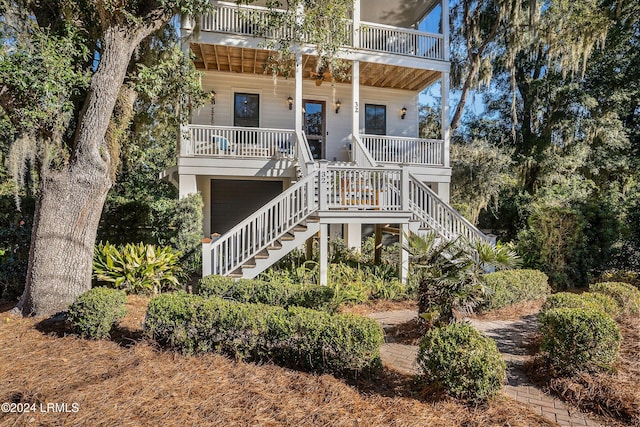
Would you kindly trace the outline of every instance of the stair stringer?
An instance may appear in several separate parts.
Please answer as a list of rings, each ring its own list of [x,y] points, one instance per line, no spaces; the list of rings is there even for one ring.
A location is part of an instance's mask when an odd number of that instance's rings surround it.
[[[293,240],[278,240],[281,246],[280,248],[274,249],[267,249],[269,256],[268,258],[254,258],[255,262],[255,267],[241,267],[242,271],[242,277],[248,279],[253,279],[292,251],[304,244],[306,240],[319,232],[320,228],[320,224],[317,222],[306,222],[306,230],[302,231],[290,231],[289,234],[293,234],[294,238]],[[283,236],[287,234],[288,233],[284,233]]]

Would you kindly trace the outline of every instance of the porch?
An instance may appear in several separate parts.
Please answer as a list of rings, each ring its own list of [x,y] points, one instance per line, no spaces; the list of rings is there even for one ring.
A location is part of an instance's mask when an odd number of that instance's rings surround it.
[[[298,163],[308,163],[313,161],[307,138],[304,132],[296,132],[290,129],[280,129],[226,126],[214,126],[190,124],[182,127],[180,153],[181,157],[233,159],[260,159],[264,160],[285,159]],[[351,138],[353,142],[345,147],[349,152],[349,161],[359,166],[387,166],[403,164],[434,167],[445,167],[446,163],[444,141],[440,139],[426,139],[406,137],[361,134]]]

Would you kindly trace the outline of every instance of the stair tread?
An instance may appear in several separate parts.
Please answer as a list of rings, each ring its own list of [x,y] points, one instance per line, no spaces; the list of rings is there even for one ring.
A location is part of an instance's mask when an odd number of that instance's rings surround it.
[[[295,239],[295,237],[294,235],[289,233],[285,233],[280,239],[280,240],[285,241],[291,241]]]

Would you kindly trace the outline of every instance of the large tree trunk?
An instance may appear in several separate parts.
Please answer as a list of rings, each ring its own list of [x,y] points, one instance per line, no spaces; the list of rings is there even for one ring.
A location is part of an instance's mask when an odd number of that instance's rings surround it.
[[[28,272],[26,286],[20,305],[23,315],[47,315],[66,310],[71,302],[90,287],[91,279],[91,267],[97,228],[106,195],[111,185],[111,179],[102,171],[89,171],[85,170],[78,173],[71,171],[55,172],[42,179],[38,189],[32,234]]]
[[[92,260],[97,229],[107,192],[112,184],[111,178],[119,151],[108,131],[117,99],[125,78],[129,62],[134,49],[143,39],[163,24],[162,19],[156,19],[149,25],[136,28],[117,26],[106,28],[102,41],[100,63],[92,78],[83,110],[78,119],[77,131],[69,164],[58,171],[43,165],[36,203],[27,279],[25,290],[17,307],[24,315],[50,315],[64,310],[81,294],[91,287]]]

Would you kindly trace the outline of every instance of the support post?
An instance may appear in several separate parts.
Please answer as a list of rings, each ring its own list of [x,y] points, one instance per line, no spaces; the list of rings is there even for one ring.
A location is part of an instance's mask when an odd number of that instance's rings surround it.
[[[352,42],[354,48],[360,48],[360,20],[361,12],[360,14],[361,4],[361,0],[354,0],[353,7],[353,20],[352,18],[353,26],[353,38]]]
[[[202,278],[212,274],[212,245],[213,243],[211,239],[207,238],[202,240]]]
[[[358,223],[346,223],[345,226],[345,243],[348,248],[354,248],[356,252],[360,252],[362,245],[362,224]]]
[[[449,13],[450,13],[448,0],[442,0],[441,9],[442,10],[441,21],[442,29],[441,29],[443,36],[443,41],[444,61],[449,61],[450,56],[449,33]]]
[[[312,260],[313,258],[313,245],[314,237],[311,237],[306,240],[305,245],[306,252],[305,255],[305,259],[308,260]]]
[[[294,123],[294,129],[297,131],[303,131],[303,114],[302,110],[303,106],[303,82],[302,75],[303,71],[302,60],[302,53],[299,48],[295,55],[295,86],[294,109],[295,116]]]
[[[408,165],[404,164],[401,167],[401,195],[400,193],[401,201],[401,207],[403,211],[410,211],[409,196],[410,189],[409,180],[409,169]]]
[[[449,92],[450,88],[449,81],[449,73],[442,73],[441,93],[442,105],[442,114],[441,119],[443,146],[443,167],[450,167],[450,128],[449,105]]]
[[[322,222],[320,225],[319,238],[320,236],[319,253],[319,267],[320,271],[319,278],[319,284],[325,287],[328,283],[328,224]]]
[[[360,134],[360,125],[359,121],[360,113],[360,70],[360,64],[357,60],[352,62],[352,131],[352,135],[356,136]]]
[[[409,252],[405,249],[408,243],[407,238],[409,234],[409,223],[404,223],[400,225],[399,241],[400,245],[400,258],[399,267],[400,279],[401,283],[406,284],[407,282],[409,270]]]
[[[318,160],[319,166],[319,178],[318,184],[319,190],[318,194],[319,210],[322,211],[326,211],[328,208],[328,188],[330,179],[329,175],[328,166],[328,160]]]
[[[381,265],[382,242],[382,224],[375,224],[374,245],[374,265]]]
[[[179,198],[181,199],[186,197],[190,194],[194,194],[197,193],[197,183],[195,175],[180,175],[179,180]]]

